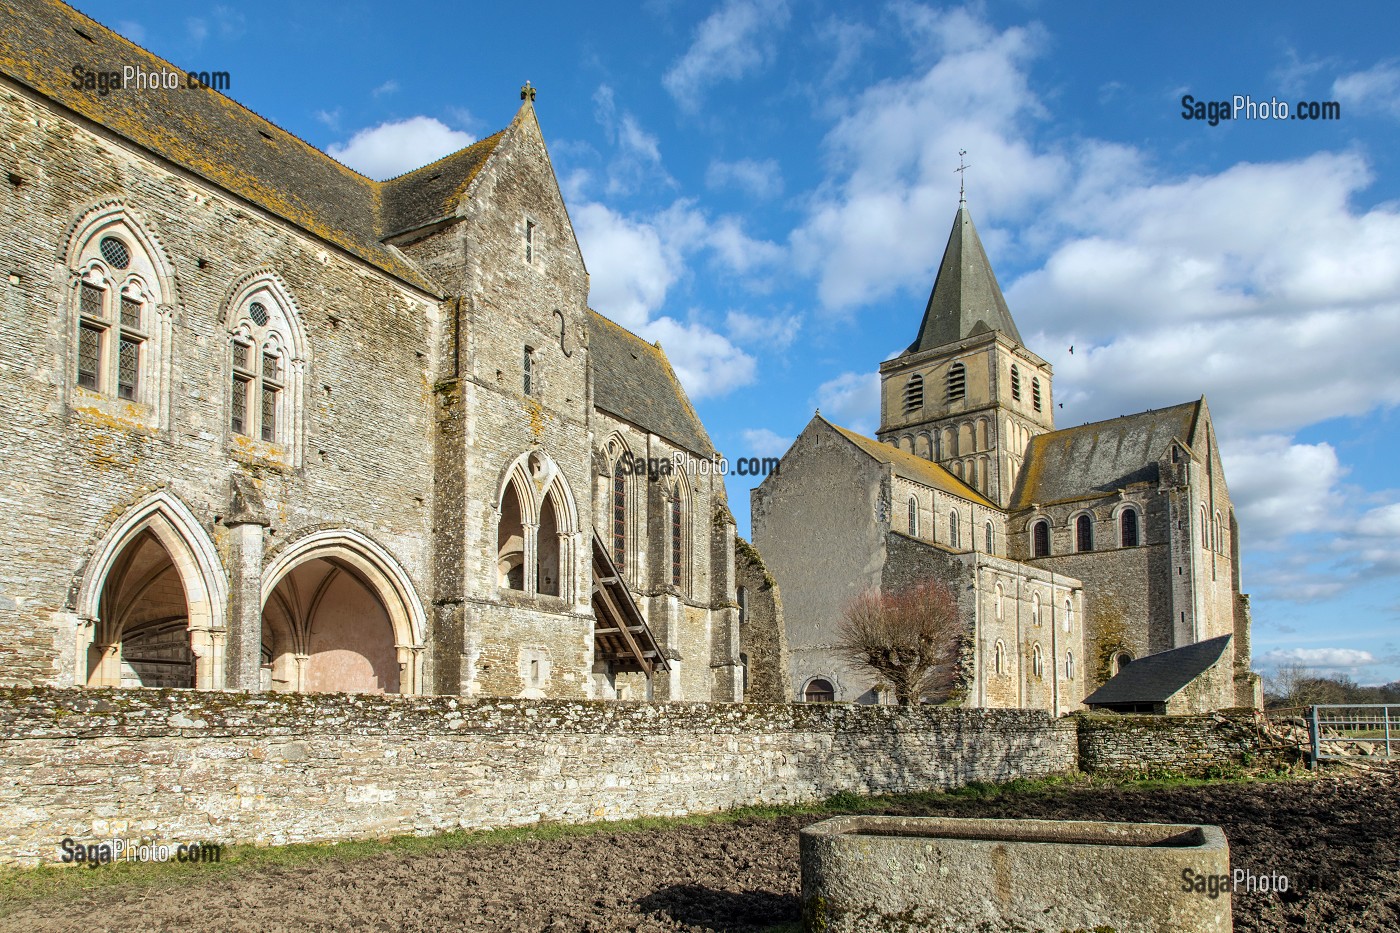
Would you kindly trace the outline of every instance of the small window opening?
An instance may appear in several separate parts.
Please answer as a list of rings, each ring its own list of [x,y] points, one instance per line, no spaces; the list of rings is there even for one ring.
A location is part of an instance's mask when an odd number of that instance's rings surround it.
[[[961,362],[951,365],[947,378],[947,400],[951,402],[965,398],[966,392],[966,372],[965,367]]]

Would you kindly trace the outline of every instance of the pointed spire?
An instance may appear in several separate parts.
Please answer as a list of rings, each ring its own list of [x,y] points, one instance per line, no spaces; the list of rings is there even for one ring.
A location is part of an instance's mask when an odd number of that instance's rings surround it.
[[[963,202],[957,212],[917,338],[905,353],[916,353],[953,343],[977,333],[1000,331],[1019,344],[1021,339],[966,206]]]

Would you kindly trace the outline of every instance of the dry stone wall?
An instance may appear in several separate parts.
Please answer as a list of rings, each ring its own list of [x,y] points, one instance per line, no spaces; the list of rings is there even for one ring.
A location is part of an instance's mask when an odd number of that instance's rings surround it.
[[[1246,710],[1236,713],[1220,713],[1198,716],[1175,716],[1084,714],[1077,716],[1080,769],[1086,772],[1122,774],[1168,771],[1197,775],[1260,763],[1262,745],[1258,718],[1253,711]]]
[[[578,822],[711,811],[757,803],[797,803],[844,792],[863,794],[917,791],[1071,771],[1077,763],[1075,723],[1036,711],[881,708],[838,705],[715,705],[418,697],[12,688],[0,694],[0,862],[55,861],[62,838],[275,844],[559,821]]]

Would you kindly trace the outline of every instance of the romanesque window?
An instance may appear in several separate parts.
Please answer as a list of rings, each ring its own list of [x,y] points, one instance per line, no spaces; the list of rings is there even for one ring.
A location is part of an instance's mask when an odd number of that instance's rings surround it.
[[[1042,679],[1044,671],[1042,651],[1040,645],[1034,644],[1032,654],[1032,670],[1034,677],[1038,680]]]
[[[1039,520],[1033,526],[1032,532],[1033,540],[1033,557],[1037,558],[1050,556],[1050,530],[1048,520]]]
[[[1067,651],[1065,664],[1066,678],[1070,680],[1074,679],[1075,673],[1073,651]]]
[[[1038,378],[1032,378],[1032,396],[1033,408],[1037,411],[1042,411],[1042,403],[1040,383]]]
[[[924,380],[922,374],[916,374],[911,377],[906,385],[904,395],[904,410],[906,414],[917,411],[922,408],[924,400]]]
[[[994,670],[997,675],[1003,675],[1007,673],[1006,666],[1006,651],[1005,646],[1002,640],[998,639],[995,644],[994,655]]]
[[[959,362],[953,364],[948,371],[946,392],[948,402],[963,399],[966,394],[966,372],[964,364]]]
[[[1223,530],[1224,524],[1222,514],[1216,510],[1212,527],[1212,529],[1215,551],[1224,553],[1224,534]]]
[[[523,357],[523,395],[530,396],[536,394],[537,387],[536,374],[536,352],[533,347],[525,346]]]
[[[957,511],[951,511],[949,515],[949,544],[953,547],[959,547],[959,517]]]
[[[1133,660],[1132,655],[1126,651],[1119,651],[1114,655],[1113,662],[1113,674],[1117,674]]]
[[[1013,400],[1021,400],[1021,395],[1020,376],[1018,367],[1013,364],[1010,369],[1010,381],[1011,393]]]
[[[1063,606],[1064,611],[1063,620],[1063,630],[1067,633],[1071,632],[1072,628],[1072,614],[1073,612],[1071,600],[1066,599]]]
[[[835,698],[835,692],[833,684],[829,680],[822,678],[815,678],[808,683],[804,691],[804,700],[809,703],[834,702]]]
[[[1040,622],[1040,616],[1041,602],[1039,594],[1032,594],[1031,620],[1033,625],[1039,626]]]
[[[683,547],[681,491],[678,484],[673,490],[669,505],[671,552],[671,571],[670,576],[672,585],[679,587],[682,582],[682,559]]]
[[[1139,523],[1137,509],[1125,508],[1120,515],[1120,541],[1122,547],[1134,547],[1139,545]]]
[[[1209,529],[1206,508],[1203,504],[1199,510],[1199,518],[1201,547],[1208,549],[1210,546]]]
[[[994,527],[992,521],[987,521],[984,526],[984,549],[987,554],[995,554],[994,541],[995,537],[994,532]]]
[[[919,533],[918,522],[918,503],[916,497],[911,496],[908,501],[908,531],[911,536],[917,537]]]
[[[1093,520],[1088,514],[1081,514],[1076,521],[1076,543],[1078,552],[1088,552],[1093,550]]]

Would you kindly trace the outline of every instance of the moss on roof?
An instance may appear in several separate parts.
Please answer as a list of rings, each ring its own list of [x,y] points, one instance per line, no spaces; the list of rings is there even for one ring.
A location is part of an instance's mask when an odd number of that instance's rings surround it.
[[[443,292],[436,282],[394,248],[382,242],[385,236],[450,213],[448,201],[461,194],[489,155],[500,134],[438,161],[440,179],[411,173],[392,182],[378,183],[337,162],[325,153],[217,91],[206,89],[116,90],[104,95],[73,87],[73,64],[95,71],[137,66],[149,73],[166,69],[184,76],[185,70],[165,61],[57,0],[12,0],[0,6],[0,71],[38,94],[70,110],[407,283],[435,295]]]
[[[834,424],[822,418],[831,427],[862,450],[880,462],[892,465],[897,473],[905,478],[946,492],[987,507],[996,508],[995,504],[940,465],[895,447],[864,436]]]
[[[594,379],[594,402],[595,406],[667,439],[679,447],[706,458],[714,456],[715,449],[663,351],[590,308],[590,356]]]

